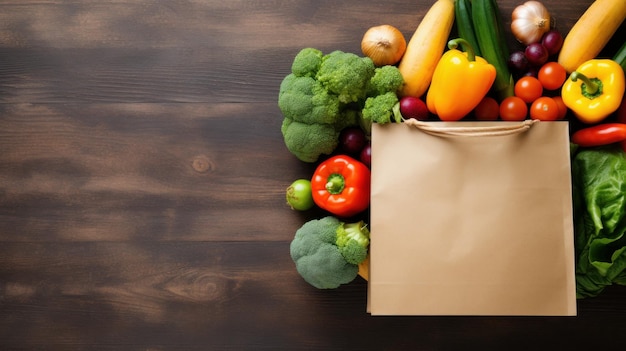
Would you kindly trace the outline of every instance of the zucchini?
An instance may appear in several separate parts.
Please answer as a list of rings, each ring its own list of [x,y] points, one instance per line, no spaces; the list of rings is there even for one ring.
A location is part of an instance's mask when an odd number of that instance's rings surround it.
[[[471,5],[471,9],[472,21],[477,41],[483,58],[496,68],[496,78],[491,90],[498,95],[496,96],[501,100],[514,94],[514,81],[508,66],[509,50],[504,27],[496,0],[472,0]]]
[[[437,64],[445,49],[454,21],[454,0],[437,0],[428,10],[417,27],[413,35],[409,41],[405,52],[398,66],[398,68],[404,79],[404,83],[399,92],[399,96],[408,96],[421,97],[427,90],[431,82],[434,71]]]
[[[626,0],[595,0],[582,15],[573,26],[565,37],[563,44],[558,57],[558,62],[570,73],[574,71],[583,63],[588,60],[595,58],[607,44],[610,39],[616,32],[622,23],[626,18]]]
[[[614,61],[621,65],[622,69],[626,72],[626,42],[624,42],[624,43],[621,47],[612,58]]]
[[[482,56],[476,37],[472,21],[471,8],[471,0],[455,0],[455,19],[457,31],[458,36],[466,40],[472,47],[476,56]]]

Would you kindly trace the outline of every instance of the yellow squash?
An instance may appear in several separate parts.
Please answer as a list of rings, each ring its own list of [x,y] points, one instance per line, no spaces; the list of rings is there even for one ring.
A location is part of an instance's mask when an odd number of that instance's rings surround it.
[[[425,14],[407,45],[407,48],[400,62],[398,67],[404,79],[404,84],[398,93],[402,96],[409,96],[420,97],[425,93],[429,86],[436,66],[443,53],[449,37],[455,17],[454,0],[437,0]]]
[[[626,17],[626,0],[595,0],[577,21],[566,36],[557,61],[570,73],[583,63],[596,57],[605,46],[620,26]]]

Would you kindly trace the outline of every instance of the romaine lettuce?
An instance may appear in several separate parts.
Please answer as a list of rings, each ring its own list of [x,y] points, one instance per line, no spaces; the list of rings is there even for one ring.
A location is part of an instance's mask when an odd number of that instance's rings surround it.
[[[572,165],[573,199],[574,204],[575,228],[577,297],[581,298],[595,296],[599,294],[607,285],[616,284],[626,285],[626,155],[623,151],[610,147],[579,150],[574,156]]]

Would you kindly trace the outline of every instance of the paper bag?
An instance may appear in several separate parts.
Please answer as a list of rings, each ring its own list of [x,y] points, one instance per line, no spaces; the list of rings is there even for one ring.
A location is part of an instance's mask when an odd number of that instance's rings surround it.
[[[576,315],[573,226],[568,127],[567,122],[420,122],[412,123],[373,125],[372,137],[371,234],[368,308],[372,315]]]

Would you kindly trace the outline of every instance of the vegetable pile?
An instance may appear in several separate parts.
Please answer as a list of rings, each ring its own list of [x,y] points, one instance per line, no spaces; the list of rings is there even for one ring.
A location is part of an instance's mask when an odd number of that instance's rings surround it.
[[[370,192],[371,124],[402,123],[409,119],[437,121],[522,121],[528,119],[569,122],[571,132],[577,297],[582,298],[596,296],[611,284],[626,285],[626,101],[625,97],[626,41],[615,52],[607,45],[611,39],[623,41],[623,33],[618,33],[626,17],[626,0],[595,0],[565,34],[548,7],[539,1],[521,1],[510,14],[510,21],[504,21],[496,0],[434,0],[408,41],[395,25],[374,24],[361,38],[361,54],[338,51],[328,53],[309,47],[304,48],[294,56],[291,69],[280,85],[278,103],[283,119],[281,129],[286,147],[299,160],[317,166],[309,179],[297,179],[287,188],[286,199],[291,209],[300,211],[321,210],[324,218],[307,221],[295,234],[289,250],[298,272],[306,282],[319,289],[332,289],[351,282],[359,275],[366,279],[369,238],[367,226]],[[507,29],[517,41],[507,42]]]
[[[329,155],[336,149],[340,132],[346,127],[362,125],[366,127],[374,121],[385,123],[392,118],[394,106],[399,102],[395,92],[403,83],[402,76],[396,66],[376,67],[370,58],[337,50],[324,55],[321,51],[313,48],[304,48],[296,56],[293,61],[290,74],[285,77],[280,85],[278,104],[283,116],[283,122],[281,128],[285,143],[290,152],[304,162],[315,163],[322,154]]]

